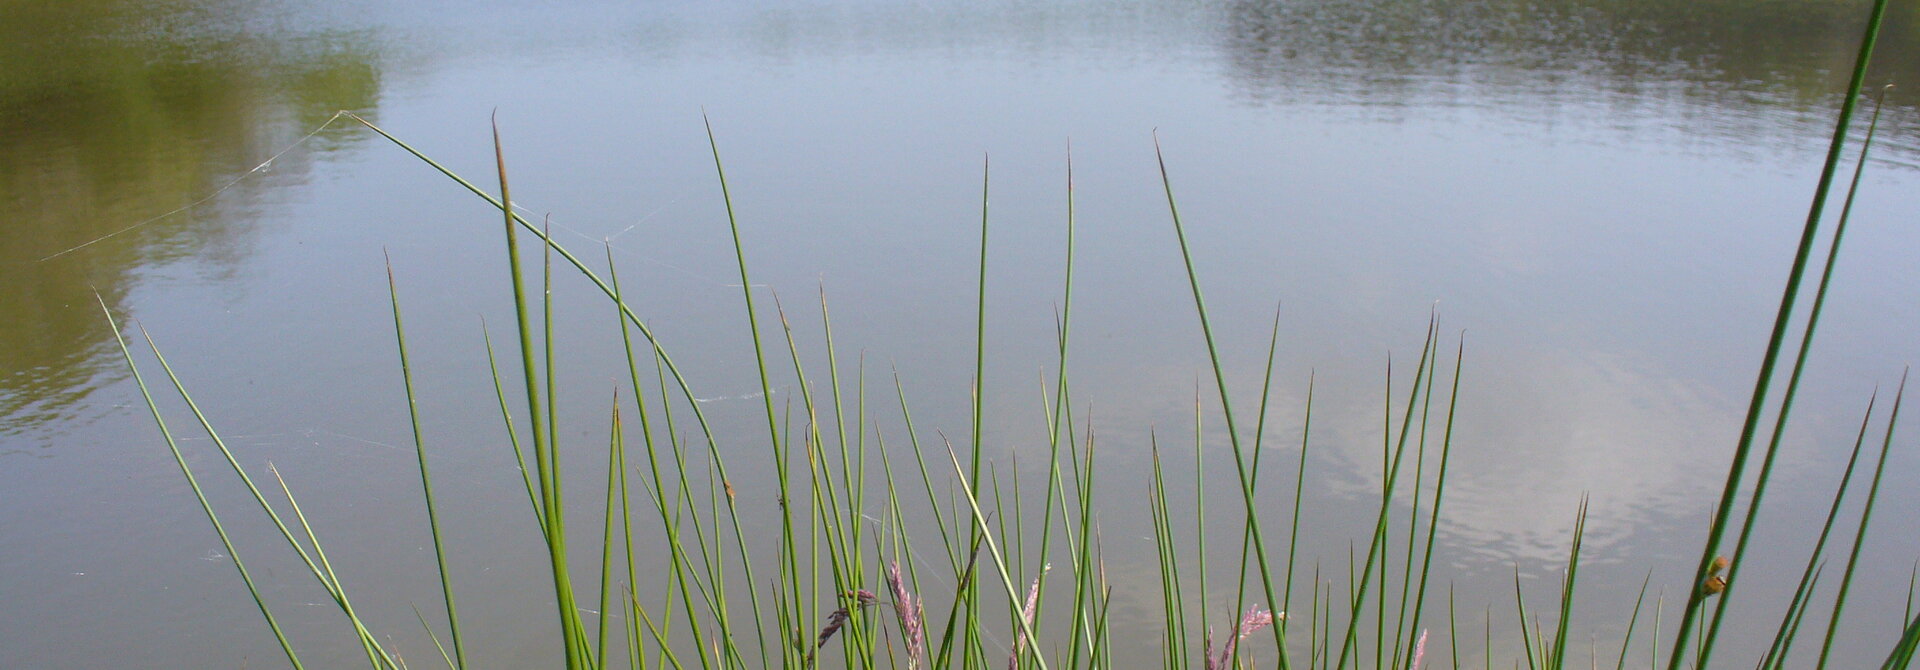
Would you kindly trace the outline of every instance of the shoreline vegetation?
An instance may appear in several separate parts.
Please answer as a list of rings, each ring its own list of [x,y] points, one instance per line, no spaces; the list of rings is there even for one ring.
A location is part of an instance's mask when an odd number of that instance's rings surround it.
[[[604,267],[565,247],[512,205],[506,148],[495,125],[496,195],[365,119],[344,110],[333,118],[356,121],[501,211],[515,315],[510,341],[484,333],[500,419],[548,558],[559,638],[553,664],[570,668],[962,667],[1057,668],[1140,666],[1146,659],[1114,659],[1114,635],[1158,636],[1163,668],[1398,668],[1459,665],[1462,635],[1472,636],[1432,569],[1468,347],[1465,336],[1448,337],[1432,313],[1407,389],[1385,388],[1380,505],[1364,549],[1351,544],[1344,583],[1330,566],[1301,564],[1296,553],[1314,410],[1310,378],[1295,463],[1265,463],[1291,447],[1264,443],[1280,317],[1276,314],[1259,398],[1231,397],[1170,169],[1154,138],[1162,189],[1207,352],[1234,477],[1208,481],[1197,426],[1190,453],[1153,442],[1146,494],[1158,583],[1146,586],[1109,580],[1094,491],[1143,484],[1098,478],[1100,452],[1094,419],[1076,414],[1069,374],[1075,233],[1071,155],[1067,160],[1065,250],[1051,377],[1041,384],[1048,439],[1044,488],[1025,491],[983,460],[980,379],[988,354],[986,283],[991,271],[990,169],[983,163],[971,431],[957,439],[915,430],[906,390],[896,374],[891,392],[868,390],[863,356],[852,389],[844,386],[825,289],[818,296],[826,388],[811,383],[786,305],[757,300],[717,136],[706,128],[739,274],[765,424],[764,440],[725,449],[677,363],[624,295],[609,247]],[[1651,571],[1625,621],[1616,667],[1708,667],[1725,621],[1811,346],[1879,116],[1876,104],[1825,247],[1821,231],[1887,1],[1875,0],[1755,383],[1751,403],[1691,583],[1651,592]],[[246,471],[143,328],[150,363],[140,364],[105,299],[100,304],[157,426],[290,665],[304,667],[297,651],[210,501],[147,381],[155,364],[235,475],[344,617],[371,667],[478,667],[456,603],[460,591],[440,526],[429,449],[422,437],[398,281],[388,265],[394,334],[441,588],[444,631],[415,610],[441,659],[407,663],[359,614],[289,486],[272,470],[271,492]],[[1844,473],[1790,602],[1758,608],[1779,614],[1761,668],[1828,665],[1886,469],[1904,393],[1905,376],[1889,400],[1869,399]],[[570,266],[603,293],[620,330],[626,376],[606,416],[605,445],[566,444],[570,459],[604,447],[605,481],[565,477],[557,428],[552,290],[556,265]],[[1516,571],[1517,631],[1525,667],[1557,669],[1580,663],[1573,624],[1587,504],[1582,496],[1553,611],[1531,613]],[[724,454],[764,454],[777,482],[777,508],[748,507],[737,499]],[[1157,631],[1115,631],[1112,606],[1116,589],[1155,590]],[[1239,537],[1209,537],[1204,492],[1229,486],[1238,493]],[[1901,636],[1886,648],[1882,668],[1908,668],[1920,643],[1920,621],[1909,612]],[[1257,506],[1258,485],[1291,467],[1293,509]],[[897,410],[905,435],[868,441],[868,420]],[[562,487],[591,487],[604,506],[567,509]],[[1838,512],[1850,495],[1865,498],[1858,528],[1837,527]],[[777,513],[777,537],[756,543],[745,528]],[[1207,557],[1238,551],[1233,574],[1209,574]],[[774,405],[774,375],[799,380],[785,407]],[[906,509],[925,505],[932,523],[908,530]],[[1168,482],[1192,475],[1193,500],[1170,494]],[[1822,260],[1807,307],[1798,309],[1813,261]],[[593,553],[598,571],[578,571],[581,550]],[[637,586],[643,574],[664,581],[659,591]],[[1414,511],[1404,527],[1393,522],[1404,504]],[[584,522],[599,546],[577,543]],[[1683,594],[1675,623],[1665,601]],[[635,545],[657,533],[659,547]]]

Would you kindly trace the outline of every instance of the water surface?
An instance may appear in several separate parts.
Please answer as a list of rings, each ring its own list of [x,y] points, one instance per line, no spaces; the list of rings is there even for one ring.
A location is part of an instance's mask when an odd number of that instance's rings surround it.
[[[1153,160],[1153,131],[1165,149],[1239,404],[1251,404],[1274,307],[1282,306],[1271,441],[1297,444],[1309,375],[1316,383],[1302,560],[1334,568],[1366,526],[1380,475],[1381,399],[1389,355],[1401,393],[1435,301],[1448,347],[1465,331],[1468,352],[1436,576],[1459,583],[1461,610],[1511,618],[1510,580],[1517,566],[1535,596],[1552,590],[1581,493],[1593,495],[1581,622],[1608,650],[1647,571],[1677,599],[1720,486],[1866,9],[1860,2],[1295,2],[658,4],[584,3],[535,10],[499,3],[92,2],[0,4],[0,199],[15,219],[0,247],[0,491],[0,667],[270,665],[279,654],[146,414],[94,299],[152,333],[253,473],[284,472],[370,616],[416,659],[432,654],[407,605],[438,602],[391,341],[381,252],[390,252],[407,306],[430,441],[457,545],[456,580],[481,652],[505,665],[537,665],[553,651],[533,536],[484,373],[481,318],[501,337],[510,318],[496,212],[363,128],[328,118],[352,109],[483,184],[492,178],[487,118],[498,110],[521,204],[591,259],[607,240],[632,292],[713,413],[741,491],[775,516],[736,271],[700,114],[709,113],[726,160],[757,290],[784,300],[809,351],[819,347],[817,290],[828,292],[845,381],[863,353],[876,439],[901,442],[890,377],[897,368],[922,429],[966,441],[982,164],[992,156],[984,442],[994,463],[1036,485],[1045,439],[1039,380],[1050,371],[1064,248],[1066,158],[1071,140],[1078,226],[1071,375],[1105,454],[1103,525],[1118,590],[1115,623],[1154,632],[1144,489],[1150,434],[1190,456],[1195,389],[1211,383]],[[1790,587],[1871,391],[1889,389],[1916,353],[1917,96],[1897,89],[1889,101],[1757,546],[1741,595],[1755,610],[1718,659],[1740,664]],[[562,428],[569,442],[596,453],[620,369],[610,315],[585,283],[560,272]],[[212,491],[303,650],[329,665],[353,660],[350,639],[235,486],[218,476]],[[1853,602],[1843,644],[1880,648],[1890,640],[1917,544],[1894,513],[1881,518]],[[1204,392],[1214,542],[1237,532],[1224,433]],[[1869,82],[1898,82],[1920,65],[1916,13],[1895,9]],[[1291,482],[1277,475],[1265,486],[1277,523],[1287,511]],[[203,438],[185,442],[194,466],[217,473],[217,456]],[[1903,483],[1919,464],[1896,444],[1888,476]],[[1911,508],[1913,494],[1890,486],[1883,509]],[[1496,659],[1512,658],[1519,640],[1495,640]]]

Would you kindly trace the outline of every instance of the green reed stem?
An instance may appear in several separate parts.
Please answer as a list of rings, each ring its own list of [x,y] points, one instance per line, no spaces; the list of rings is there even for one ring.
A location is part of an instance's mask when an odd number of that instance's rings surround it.
[[[1874,137],[1888,87],[1883,88],[1874,108],[1834,231],[1805,326],[1781,401],[1782,409],[1778,412],[1738,537],[1731,564],[1725,577],[1725,587],[1711,619],[1705,646],[1710,651],[1737,582],[1735,576],[1743,567],[1746,550],[1783,436],[1812,345],[1850,217],[1851,212]]]
[[[1265,594],[1269,602],[1273,602],[1275,591],[1263,535],[1259,523],[1252,479],[1236,425],[1221,359],[1212,332],[1191,252],[1179,214],[1166,164],[1156,136],[1154,141],[1157,161],[1162,183],[1203,335],[1217,386],[1242,496],[1244,510],[1252,536]],[[1286,670],[1290,668],[1283,626],[1272,626],[1280,669]]]
[[[1461,373],[1464,360],[1464,333],[1456,350],[1456,361],[1448,401],[1437,477],[1433,492],[1433,506],[1428,523],[1428,532],[1419,574],[1419,583],[1413,606],[1412,622],[1408,630],[1418,629],[1424,606],[1438,526],[1449,470],[1452,439],[1459,396]],[[1408,649],[1407,663],[1410,670],[1419,670],[1412,668],[1412,649]]]
[[[1848,130],[1888,1],[1875,0],[1863,34],[1846,94],[1837,119],[1827,155],[1781,298],[1780,304],[1728,474],[1695,575],[1695,583],[1690,589],[1667,670],[1678,670],[1685,659],[1685,644],[1706,594],[1703,586],[1727,527],[1744,473],[1746,462],[1751,453],[1758,425],[1812,247],[1844,146]],[[1710,639],[1702,647],[1701,662],[1711,650]]]
[[[1817,566],[1821,565],[1824,549],[1834,527],[1861,453],[1877,399],[1877,387],[1870,397],[1839,485],[1836,490],[1827,516],[1795,590],[1793,598],[1785,610],[1781,623],[1762,663],[1761,668],[1773,667],[1775,660],[1784,662],[1787,646],[1791,643],[1790,627],[1796,620],[1795,612],[1800,610],[1804,601],[1810,600],[1812,591],[1812,580],[1816,573]]]
[[[1868,533],[1871,518],[1902,405],[1906,376],[1904,372],[1889,415],[1885,436],[1878,461],[1868,491],[1855,541],[1842,577],[1820,656],[1816,668],[1823,670],[1828,662],[1860,554]]]
[[[449,571],[446,564],[444,541],[438,521],[438,517],[419,418],[416,395],[411,373],[411,367],[406,347],[402,314],[397,295],[397,286],[389,257],[386,267],[395,331],[396,344],[405,391],[411,431],[417,457],[438,574],[453,644],[456,667],[463,668],[467,666],[467,657],[459,625]]]
[[[296,669],[304,667],[286,638],[277,620],[271,613],[250,574],[235,549],[227,533],[187,463],[135,363],[118,326],[104,300],[96,295],[125,360],[147,405],[185,478],[226,549],[255,603],[290,663]]]

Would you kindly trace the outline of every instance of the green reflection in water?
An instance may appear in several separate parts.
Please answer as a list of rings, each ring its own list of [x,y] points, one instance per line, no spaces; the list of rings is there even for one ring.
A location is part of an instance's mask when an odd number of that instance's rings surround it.
[[[1318,101],[1332,96],[1342,104],[1401,106],[1438,103],[1487,107],[1528,116],[1550,113],[1568,104],[1600,103],[1631,118],[1632,108],[1667,101],[1684,105],[1681,119],[1666,110],[1638,119],[1660,124],[1684,123],[1688,131],[1738,143],[1810,143],[1818,149],[1851,69],[1864,16],[1863,3],[1844,0],[1589,0],[1580,2],[1517,0],[1231,0],[1223,6],[1220,41],[1230,78],[1248,95],[1259,100]],[[1895,83],[1920,68],[1920,6],[1906,4],[1889,10],[1868,78],[1869,83]],[[1920,87],[1908,86],[1889,97],[1889,104],[1903,109],[1885,137],[1903,163],[1916,161],[1913,109],[1920,104]]]
[[[0,2],[0,83],[0,204],[12,219],[0,243],[0,364],[0,436],[17,435],[74,413],[86,392],[121,374],[104,365],[108,335],[91,292],[96,289],[118,310],[142,269],[189,255],[217,273],[247,254],[251,214],[267,192],[304,173],[314,159],[358,139],[349,133],[329,133],[272,165],[273,178],[243,180],[210,203],[115,234],[129,226],[196,201],[224,186],[339,109],[370,110],[380,89],[379,61],[363,35],[252,35],[245,27],[250,15],[238,2],[39,1]],[[83,250],[47,258],[97,239]]]

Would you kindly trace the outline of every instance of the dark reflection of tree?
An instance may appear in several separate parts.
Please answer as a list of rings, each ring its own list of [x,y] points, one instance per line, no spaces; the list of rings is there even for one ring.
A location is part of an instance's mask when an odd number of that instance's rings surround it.
[[[1341,103],[1378,104],[1389,108],[1419,103],[1495,107],[1517,114],[1552,113],[1558,101],[1595,101],[1630,112],[1637,105],[1679,103],[1690,129],[1736,142],[1800,137],[1830,125],[1835,93],[1843,90],[1866,14],[1865,2],[1822,0],[1233,0],[1225,6],[1220,36],[1230,76],[1246,96],[1265,103],[1323,99],[1329,91],[1348,91]],[[1869,83],[1895,82],[1920,68],[1920,10],[1909,4],[1889,10]],[[1889,136],[1908,162],[1916,159],[1914,110],[1920,103],[1920,86],[1894,92],[1898,129]]]
[[[0,246],[0,389],[0,438],[72,413],[80,396],[118,373],[110,338],[92,294],[97,289],[112,306],[122,303],[137,272],[160,261],[191,255],[215,272],[233,266],[249,245],[247,211],[267,181],[247,179],[207,205],[135,229],[49,261],[44,258],[199,199],[254,167],[278,148],[317,126],[338,109],[367,109],[378,94],[379,76],[375,54],[351,36],[305,36],[249,33],[244,4],[219,0],[156,2],[129,0],[0,1],[0,100],[0,208],[8,218]],[[349,136],[334,133],[274,164],[268,180],[298,179],[315,155],[337,147]]]

